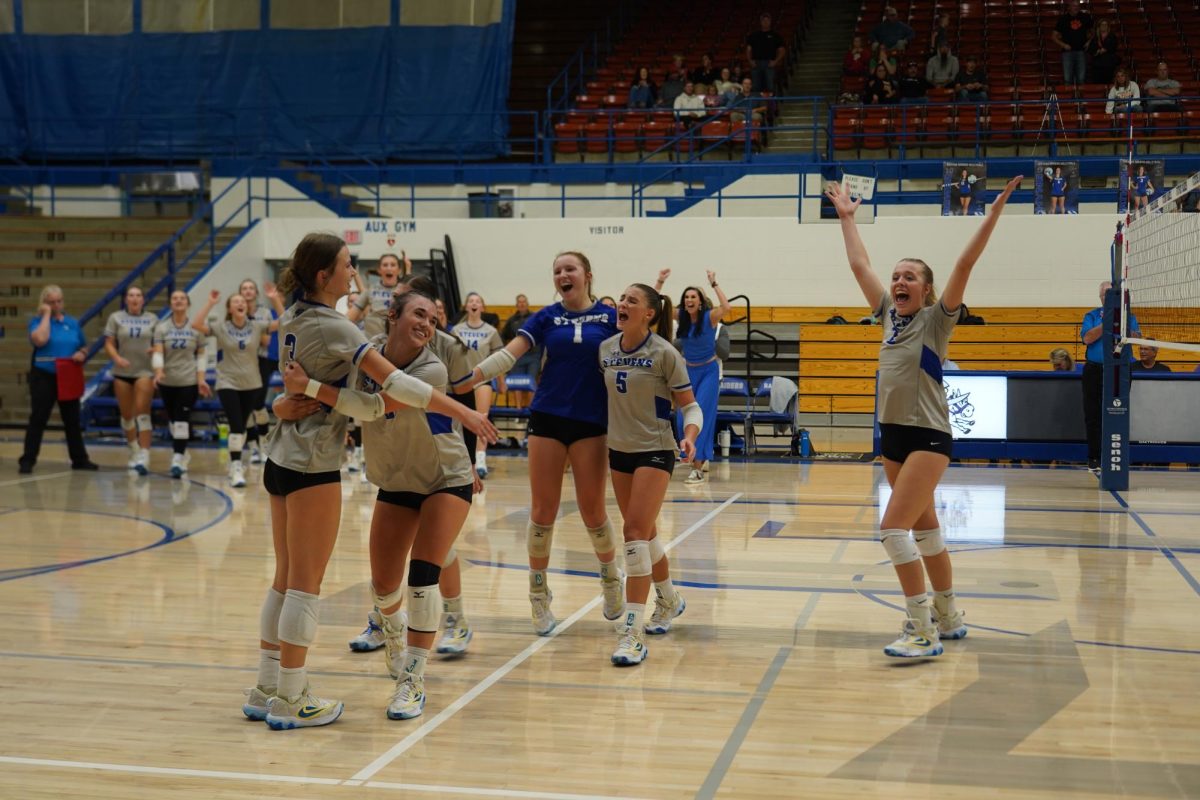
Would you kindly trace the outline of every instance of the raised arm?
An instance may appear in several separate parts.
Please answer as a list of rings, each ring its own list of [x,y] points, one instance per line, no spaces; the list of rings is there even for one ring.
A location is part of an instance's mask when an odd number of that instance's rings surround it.
[[[961,305],[971,271],[984,250],[1009,198],[1020,183],[1024,176],[1018,175],[1008,182],[1005,188],[992,203],[982,224],[971,237],[958,259],[952,272],[942,292],[942,304],[948,312],[956,312]]]
[[[267,281],[264,286],[264,291],[266,296],[269,300],[275,312],[275,317],[268,328],[271,333],[276,332],[279,326],[279,321],[285,310],[281,296],[275,284]]]
[[[714,327],[724,318],[732,312],[732,308],[725,294],[719,285],[716,279],[715,271],[709,269],[706,273],[711,288],[713,288],[718,299],[719,304],[710,311],[710,322]]]
[[[663,269],[660,269],[655,282],[654,287],[656,291],[661,293],[665,285],[671,274],[671,271],[668,267]]]
[[[210,291],[208,300],[193,319],[192,324],[193,329],[207,336],[211,335],[211,329],[207,322],[208,316],[220,300],[220,290],[214,289]]]
[[[862,293],[872,311],[878,308],[885,292],[884,286],[873,270],[864,244],[858,231],[854,216],[861,203],[861,198],[853,201],[838,183],[830,183],[827,187],[825,193],[834,206],[838,214],[849,264]]]
[[[464,393],[465,390],[499,377],[510,371],[517,361],[531,349],[531,341],[519,333],[505,347],[493,353],[483,360],[473,371],[467,380],[459,382],[454,388],[455,393]]]
[[[52,309],[49,305],[44,303],[39,306],[38,313],[40,317],[38,324],[30,330],[29,338],[35,347],[41,347],[46,345],[50,338]]]

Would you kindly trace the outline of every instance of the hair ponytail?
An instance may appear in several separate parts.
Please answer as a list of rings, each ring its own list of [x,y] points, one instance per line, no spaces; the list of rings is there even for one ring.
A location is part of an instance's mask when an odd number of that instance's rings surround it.
[[[652,331],[669,342],[672,338],[672,304],[670,298],[658,292],[654,288],[642,283],[637,283],[632,286],[639,290],[654,313],[650,320],[649,326]]]

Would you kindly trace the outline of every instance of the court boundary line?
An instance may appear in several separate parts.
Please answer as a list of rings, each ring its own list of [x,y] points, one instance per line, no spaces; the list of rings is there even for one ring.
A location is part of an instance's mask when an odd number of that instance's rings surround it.
[[[442,725],[498,681],[553,641],[603,601],[603,594],[598,594],[556,627],[549,636],[540,637],[491,673],[436,715],[354,774],[348,783],[362,785]],[[734,503],[742,496],[742,492],[737,492],[708,512],[665,545],[663,550],[668,552],[676,547]]]
[[[1147,537],[1151,539],[1155,547],[1164,558],[1170,563],[1189,585],[1193,592],[1200,596],[1200,582],[1179,560],[1172,548],[1166,545],[1159,544],[1159,539],[1155,532],[1116,490],[1110,490],[1112,495]]]

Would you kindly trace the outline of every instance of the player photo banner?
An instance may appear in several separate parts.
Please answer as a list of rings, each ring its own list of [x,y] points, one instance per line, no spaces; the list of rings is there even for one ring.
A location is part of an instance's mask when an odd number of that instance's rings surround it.
[[[984,162],[943,162],[943,216],[960,216],[983,215],[986,194],[987,166]]]
[[[1118,213],[1125,214],[1131,207],[1135,209],[1146,206],[1163,192],[1165,180],[1165,162],[1161,160],[1135,160],[1131,162],[1124,160],[1120,161],[1118,184]]]
[[[1034,188],[1034,214],[1078,214],[1080,182],[1079,162],[1075,161],[1034,161],[1036,181]]]

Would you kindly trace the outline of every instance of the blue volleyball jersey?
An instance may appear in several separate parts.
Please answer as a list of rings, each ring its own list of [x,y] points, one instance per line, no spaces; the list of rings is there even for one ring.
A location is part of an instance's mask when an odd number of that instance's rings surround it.
[[[1139,196],[1145,196],[1149,193],[1148,186],[1150,182],[1150,177],[1143,175],[1141,176],[1135,176],[1134,180],[1135,188],[1135,193]]]
[[[560,302],[546,307],[531,316],[519,331],[535,347],[543,347],[546,355],[542,373],[531,406],[531,410],[603,426],[607,425],[607,393],[599,366],[598,355],[601,343],[617,333],[615,310],[598,302],[582,312],[568,311]]]
[[[1051,195],[1057,197],[1065,196],[1066,186],[1067,182],[1065,178],[1057,177],[1051,180]]]

